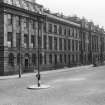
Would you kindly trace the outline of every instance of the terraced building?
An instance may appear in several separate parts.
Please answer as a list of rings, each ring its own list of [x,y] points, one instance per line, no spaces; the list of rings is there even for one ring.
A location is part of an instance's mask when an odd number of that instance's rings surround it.
[[[67,17],[61,14],[52,13],[48,10],[44,9],[45,8],[41,5],[37,4],[34,0],[29,1],[27,0],[1,0],[0,3],[0,75],[5,75],[9,74],[18,73],[18,72],[20,68],[23,73],[26,72],[32,72],[37,69],[38,65],[38,61],[40,65],[40,70],[47,70],[60,68],[67,67],[90,64],[94,62],[94,59],[98,61],[99,62],[103,61],[105,58],[105,34],[103,29],[96,26],[91,22],[88,22],[84,19],[80,19],[76,17]]]

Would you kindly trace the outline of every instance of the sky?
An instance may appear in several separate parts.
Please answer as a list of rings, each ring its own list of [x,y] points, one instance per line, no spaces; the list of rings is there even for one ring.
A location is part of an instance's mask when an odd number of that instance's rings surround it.
[[[46,8],[51,10],[52,12],[59,13],[57,12],[62,13],[67,16],[71,16],[76,15],[81,18],[84,17],[90,21],[92,21],[96,24],[94,25],[99,25],[101,27],[103,26],[105,30],[105,0],[36,0],[36,2],[42,5]]]

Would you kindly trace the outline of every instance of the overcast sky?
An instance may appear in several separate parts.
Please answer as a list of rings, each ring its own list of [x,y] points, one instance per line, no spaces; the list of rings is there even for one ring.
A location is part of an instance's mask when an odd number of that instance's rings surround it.
[[[99,24],[101,28],[103,25],[105,29],[105,0],[36,0],[36,2],[41,4],[45,6],[44,7],[49,9],[54,12],[58,12],[61,13],[61,12],[65,15],[71,15],[71,16],[76,14],[79,17],[83,17],[83,16],[89,20],[92,20],[96,25]]]

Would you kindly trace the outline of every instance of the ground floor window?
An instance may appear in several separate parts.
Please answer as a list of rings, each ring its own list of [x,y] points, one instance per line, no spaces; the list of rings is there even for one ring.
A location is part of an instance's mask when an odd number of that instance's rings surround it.
[[[64,62],[63,61],[62,58],[62,54],[60,54],[60,63]]]
[[[55,66],[57,63],[57,55],[55,53],[54,57],[55,55],[54,59],[55,57]]]
[[[36,65],[36,54],[32,54],[32,61],[33,65]]]
[[[8,56],[8,61],[9,65],[14,66],[14,56],[11,52]]]
[[[68,64],[70,64],[70,55],[68,55]]]
[[[66,53],[64,56],[64,62],[66,65],[66,59],[67,61],[66,57]]]
[[[46,54],[44,54],[44,64],[46,64],[47,63],[46,58]]]
[[[42,60],[43,56],[42,58],[42,54],[40,54],[39,58],[39,62],[41,65],[43,61]]]
[[[49,58],[49,63],[52,64],[52,55],[50,53]]]

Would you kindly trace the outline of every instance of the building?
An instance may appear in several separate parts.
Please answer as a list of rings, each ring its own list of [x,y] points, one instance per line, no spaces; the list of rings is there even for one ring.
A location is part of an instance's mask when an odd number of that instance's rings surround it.
[[[40,65],[40,70],[47,70],[66,67],[70,67],[80,65],[85,65],[93,63],[96,59],[96,57],[99,62],[102,62],[105,58],[105,34],[104,30],[100,28],[95,26],[92,22],[89,22],[84,19],[80,19],[76,17],[67,17],[61,14],[57,13],[52,13],[48,10],[44,9],[45,8],[41,5],[37,4],[34,0],[26,1],[28,0],[1,0],[0,3],[0,75],[5,75],[9,74],[18,73],[18,72],[21,67],[22,72],[33,72],[38,66],[38,61]],[[38,55],[39,53],[39,57],[38,59]]]

